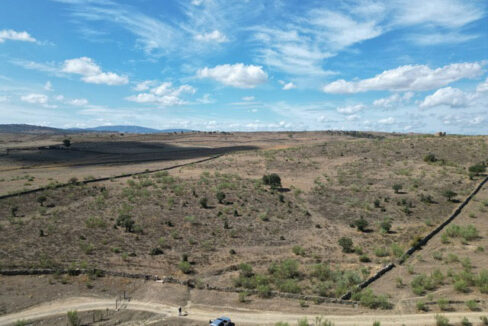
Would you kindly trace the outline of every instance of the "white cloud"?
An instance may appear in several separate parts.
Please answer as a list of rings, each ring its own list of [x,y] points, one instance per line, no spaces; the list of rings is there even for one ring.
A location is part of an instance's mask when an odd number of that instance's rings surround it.
[[[36,42],[36,39],[32,37],[29,33],[25,32],[26,31],[19,32],[9,29],[8,30],[4,29],[5,30],[0,30],[0,43],[2,43],[6,40],[22,41],[27,42]]]
[[[97,84],[116,85],[122,85],[128,83],[128,76],[122,76],[112,72],[102,72],[101,68],[90,58],[86,57],[80,57],[80,58],[65,60],[62,68],[62,72],[76,74],[81,75],[84,82]]]
[[[44,90],[48,91],[52,91],[53,90],[52,85],[50,81],[47,81],[44,86]]]
[[[243,99],[241,100],[246,101],[252,101],[256,98],[253,96],[246,96],[241,98]]]
[[[88,104],[88,100],[87,100],[83,98],[79,99],[73,99],[67,102],[70,104],[76,106],[86,106]]]
[[[323,91],[327,93],[355,93],[376,90],[403,91],[423,91],[433,89],[444,86],[455,81],[465,78],[474,78],[480,75],[483,71],[483,64],[478,62],[470,63],[458,63],[450,64],[440,68],[432,69],[425,65],[407,65],[385,71],[372,78],[355,81],[338,80],[328,84],[323,87]]]
[[[267,81],[268,77],[267,73],[263,71],[261,66],[249,65],[245,65],[241,63],[231,65],[229,64],[219,65],[213,68],[206,67],[197,71],[197,76],[200,78],[211,78],[225,85],[241,88],[253,88]]]
[[[488,92],[488,77],[485,81],[479,84],[478,85],[476,89],[476,91],[480,93],[483,92]]]
[[[337,112],[345,114],[350,114],[358,112],[364,109],[366,107],[362,104],[355,104],[357,105],[352,105],[343,107],[339,107],[337,108]]]
[[[458,28],[477,20],[483,17],[484,13],[483,7],[474,2],[459,0],[399,0],[395,9],[395,24],[411,26],[413,25],[426,24],[446,28]]]
[[[219,31],[215,30],[209,33],[197,34],[196,34],[194,38],[198,41],[207,42],[212,42],[223,43],[228,41],[227,37]]]
[[[389,117],[387,118],[386,118],[378,120],[378,123],[381,124],[391,124],[395,123],[395,119],[393,117]]]
[[[419,107],[423,108],[427,108],[439,106],[448,106],[452,108],[464,107],[468,105],[470,100],[470,96],[459,89],[450,87],[446,87],[438,90],[433,94],[426,97],[423,102],[420,103]]]
[[[296,88],[296,86],[293,82],[289,82],[285,84],[284,84],[282,89],[285,90],[290,90]]]
[[[389,108],[395,105],[402,104],[409,101],[414,95],[414,93],[412,92],[407,92],[403,94],[403,95],[399,93],[392,94],[392,95],[386,98],[381,98],[374,101],[373,104],[374,106],[378,106],[382,107]]]
[[[359,115],[355,114],[350,114],[352,115],[347,115],[346,118],[348,121],[354,121],[359,119],[360,117]]]
[[[182,85],[176,88],[172,84],[171,82],[163,82],[158,86],[151,88],[147,93],[141,93],[127,97],[126,96],[126,100],[139,103],[146,103],[158,105],[163,107],[170,106],[175,106],[187,104],[189,103],[181,97],[185,94],[194,94],[196,91],[192,86],[188,85]]]
[[[27,95],[21,96],[21,101],[33,104],[47,104],[48,102],[48,96],[47,96],[43,94],[32,93]]]
[[[136,85],[133,89],[133,90],[138,91],[143,91],[147,90],[152,86],[156,84],[156,82],[152,80],[147,80],[136,84]]]
[[[454,44],[463,43],[475,39],[479,37],[479,35],[464,34],[457,32],[434,33],[409,34],[408,39],[415,43],[419,45],[426,46],[435,46],[441,44]]]
[[[0,103],[8,102],[9,100],[7,96],[0,96]]]

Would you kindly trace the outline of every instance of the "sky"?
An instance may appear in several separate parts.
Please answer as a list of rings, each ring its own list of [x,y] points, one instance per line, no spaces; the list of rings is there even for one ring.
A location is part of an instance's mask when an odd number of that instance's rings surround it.
[[[1,0],[0,5],[0,123],[23,123],[63,128],[114,125],[136,125],[159,129],[174,128],[219,131],[361,130],[397,132],[438,132],[469,134],[488,134],[488,2],[481,0],[351,0],[338,1],[286,0]]]

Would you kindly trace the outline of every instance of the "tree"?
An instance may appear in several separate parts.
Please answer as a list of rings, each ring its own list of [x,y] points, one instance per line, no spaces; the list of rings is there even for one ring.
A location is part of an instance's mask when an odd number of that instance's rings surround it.
[[[220,204],[222,204],[224,199],[225,199],[226,195],[222,192],[218,192],[216,195],[217,199]]]
[[[264,175],[262,179],[264,184],[267,185],[271,186],[271,188],[278,188],[282,186],[281,181],[281,179],[278,174],[274,173],[268,175]]]
[[[126,214],[121,214],[117,219],[117,226],[121,226],[124,227],[126,232],[133,232],[134,227],[135,223],[134,220],[132,220],[131,216]]]
[[[353,242],[350,238],[346,237],[341,237],[338,242],[339,244],[342,248],[343,252],[348,253],[354,252],[353,251]]]
[[[393,189],[395,193],[399,193],[399,191],[403,188],[402,184],[395,184],[392,186],[392,190]]]
[[[480,174],[485,172],[486,171],[486,167],[483,163],[479,163],[475,165],[469,167],[469,172],[472,174],[476,175],[476,176]]]
[[[447,190],[443,191],[442,195],[448,199],[448,201],[452,201],[453,198],[457,196],[457,193],[453,192],[455,191],[450,190]]]
[[[64,139],[63,140],[63,144],[65,147],[69,147],[71,146],[71,142],[70,139],[66,138]]]
[[[354,224],[357,228],[359,230],[362,232],[364,232],[368,226],[369,225],[368,221],[361,216],[361,218],[357,220],[354,221]]]

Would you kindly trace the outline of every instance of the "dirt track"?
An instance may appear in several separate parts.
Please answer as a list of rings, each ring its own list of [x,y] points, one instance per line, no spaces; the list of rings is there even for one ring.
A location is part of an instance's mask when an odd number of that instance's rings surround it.
[[[189,306],[183,308],[189,314],[183,318],[195,321],[207,322],[211,319],[221,315],[229,316],[236,324],[257,325],[273,325],[279,321],[294,323],[301,318],[307,317],[309,321],[313,321],[317,315],[303,315],[286,313],[250,310],[222,309],[218,310],[214,307],[204,306],[193,307]],[[71,310],[83,311],[115,309],[115,300],[84,297],[75,297],[66,299],[50,302],[16,313],[0,316],[0,326],[10,325],[19,320],[28,320],[41,319],[57,315],[61,315]],[[431,313],[423,314],[387,315],[379,314],[370,314],[339,316],[328,315],[323,317],[339,325],[372,325],[374,321],[380,321],[382,325],[435,325],[435,314]],[[153,302],[131,301],[122,304],[123,309],[156,313],[160,315],[159,321],[163,321],[167,318],[178,316],[177,307]],[[470,321],[475,323],[479,322],[480,316],[485,316],[487,312],[451,312],[442,314],[452,322],[459,322],[464,317],[468,317]],[[152,319],[151,324],[158,320]]]

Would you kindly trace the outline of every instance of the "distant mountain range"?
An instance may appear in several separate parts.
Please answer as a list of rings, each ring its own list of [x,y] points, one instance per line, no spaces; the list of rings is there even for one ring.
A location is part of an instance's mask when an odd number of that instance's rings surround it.
[[[26,124],[0,124],[0,133],[8,133],[31,134],[61,134],[72,133],[95,132],[108,132],[129,133],[140,134],[163,133],[186,132],[194,131],[187,129],[165,129],[161,130],[137,126],[124,125],[116,126],[102,126],[91,128],[71,128],[67,129],[46,127]]]

